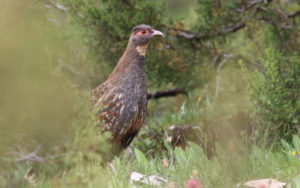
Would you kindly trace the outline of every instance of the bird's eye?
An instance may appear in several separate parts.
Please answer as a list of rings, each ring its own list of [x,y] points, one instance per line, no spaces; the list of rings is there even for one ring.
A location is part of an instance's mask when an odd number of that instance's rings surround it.
[[[135,34],[140,35],[148,35],[149,34],[149,30],[145,29],[139,31]]]

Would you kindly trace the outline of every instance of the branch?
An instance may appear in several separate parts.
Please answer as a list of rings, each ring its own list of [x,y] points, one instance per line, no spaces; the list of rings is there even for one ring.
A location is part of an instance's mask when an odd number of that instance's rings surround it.
[[[285,18],[281,20],[277,20],[275,21],[270,19],[266,17],[259,18],[258,20],[262,20],[273,25],[275,25],[279,23],[287,21],[288,19],[292,19],[293,20],[293,24],[289,25],[280,24],[280,27],[284,29],[292,29],[294,27],[295,23],[295,22],[294,18],[299,15],[300,15],[300,10],[298,10],[292,13],[286,14],[288,13],[286,13],[282,10],[278,8],[271,8],[271,10],[274,10],[281,14],[281,15]],[[263,7],[259,7],[260,9],[261,10],[266,12],[268,10],[264,7],[263,9]]]
[[[288,14],[287,15],[288,18],[293,18],[299,15],[300,15],[300,10],[297,10],[296,12]]]
[[[28,154],[25,154],[22,152],[20,147],[18,147],[19,152],[12,152],[12,154],[14,154],[18,155],[17,160],[16,158],[16,162],[22,162],[31,161],[42,162],[46,162],[48,159],[48,157],[43,158],[38,156],[38,152],[40,151],[42,145],[40,144],[34,151]]]
[[[200,40],[212,38],[217,36],[221,36],[226,34],[235,32],[240,30],[246,27],[247,22],[251,16],[247,17],[244,17],[241,22],[236,23],[228,27],[219,30],[215,32],[199,34],[197,34],[193,32],[185,30],[182,30],[178,31],[176,36],[179,37],[189,40]],[[300,10],[297,10],[296,12],[288,14],[284,13],[281,9],[275,8],[270,8],[274,10],[275,10],[284,16],[285,20],[287,19],[296,17],[296,16],[300,15]],[[248,10],[261,2],[263,1],[261,0],[255,0],[251,2],[245,7],[240,8],[242,9],[237,9],[237,11],[242,13]],[[266,7],[258,6],[259,7],[256,6],[256,8],[253,14],[255,14],[257,9],[264,11],[268,11]],[[264,1],[267,5],[273,1],[271,0],[267,0],[269,1]]]
[[[174,89],[159,90],[161,91],[151,92],[147,93],[147,98],[148,100],[153,99],[157,99],[163,97],[168,97],[175,96],[179,94],[184,94],[186,93],[183,89],[179,88],[172,88]]]
[[[244,12],[252,7],[257,4],[261,2],[261,0],[255,0],[251,2],[245,7],[244,6],[241,8],[236,10],[239,12]]]
[[[216,100],[219,95],[219,91],[220,87],[219,89],[220,81],[220,75],[221,69],[225,64],[232,56],[233,55],[229,55],[225,54],[223,56],[224,58],[218,66],[217,69],[216,85],[214,100],[215,102]]]
[[[231,32],[235,32],[245,27],[248,19],[248,17],[245,17],[242,22],[236,23],[226,28],[221,29],[218,31],[210,33],[206,33],[198,35],[189,31],[186,31],[182,30],[177,33],[177,36],[180,37],[190,40],[198,40],[207,39],[218,36],[224,35]],[[261,0],[255,0],[251,2],[245,7],[240,8],[242,9],[237,9],[238,12],[242,13],[246,11],[257,4],[263,1]],[[270,1],[266,2],[268,3],[272,2]]]
[[[56,0],[47,0],[48,3],[55,8],[61,11],[68,11],[68,8],[56,2],[54,1]]]
[[[191,32],[183,31],[179,31],[177,34],[178,37],[181,37],[190,40],[198,40],[207,39],[218,36],[221,36],[231,32],[235,32],[245,27],[246,25],[246,21],[241,21],[243,22],[237,23],[235,24],[226,28],[220,29],[219,31],[211,33],[206,33],[198,35]]]

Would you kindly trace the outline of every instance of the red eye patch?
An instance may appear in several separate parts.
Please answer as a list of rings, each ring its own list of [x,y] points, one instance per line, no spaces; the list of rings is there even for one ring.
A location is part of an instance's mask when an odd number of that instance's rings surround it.
[[[149,34],[149,30],[145,29],[141,29],[143,30],[139,30],[136,34],[137,35],[148,35]]]

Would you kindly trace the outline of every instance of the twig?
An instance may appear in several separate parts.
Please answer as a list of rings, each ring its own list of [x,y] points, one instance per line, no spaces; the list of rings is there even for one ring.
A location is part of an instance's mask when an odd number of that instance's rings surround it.
[[[294,13],[290,13],[288,14],[286,13],[282,10],[278,8],[271,8],[271,10],[274,10],[281,14],[280,15],[284,17],[284,19],[275,21],[270,19],[266,17],[257,18],[259,19],[257,20],[262,20],[266,22],[267,23],[274,24],[272,25],[276,24],[276,25],[281,22],[285,22],[289,19],[291,19],[293,20],[293,24],[291,25],[287,25],[281,24],[280,27],[284,29],[291,29],[293,28],[295,24],[295,20],[294,18],[299,15],[300,15],[300,10],[295,11]],[[267,8],[263,7],[259,7],[258,6],[259,10],[267,12],[268,11]]]
[[[300,15],[300,10],[297,10],[296,12],[288,14],[286,14],[288,18],[293,18],[299,15]]]
[[[68,8],[58,3],[53,0],[47,0],[51,6],[61,11],[68,11]]]
[[[147,93],[147,96],[148,100],[151,99],[157,99],[163,97],[168,97],[175,96],[179,94],[183,94],[186,93],[183,89],[179,88],[172,88],[174,89],[159,90],[161,91],[151,92]]]
[[[41,148],[42,144],[40,144],[34,151],[28,154],[24,154],[21,150],[21,149],[19,146],[18,149],[20,151],[16,152],[12,152],[10,153],[18,155],[17,159],[14,161],[19,162],[32,161],[41,162],[45,162],[47,161],[49,157],[40,157],[37,155]]]
[[[257,4],[261,2],[261,0],[255,0],[251,2],[245,7],[240,8],[242,9],[237,9],[238,12],[244,12],[252,7]]]
[[[206,85],[205,91],[204,92],[201,97],[201,100],[199,102],[199,106],[201,104],[205,96],[206,96],[211,84],[211,80],[210,79]]]
[[[117,172],[113,164],[111,163],[107,163],[107,164],[111,169],[115,176],[116,174],[117,176]]]
[[[17,146],[18,152],[11,152],[9,153],[17,155],[16,162],[24,162],[29,161],[42,162],[42,163],[47,161],[48,160],[56,158],[60,156],[66,155],[64,154],[51,155],[44,157],[42,157],[38,156],[38,152],[39,152],[42,146],[42,144],[40,144],[34,151],[28,154],[24,154],[21,147]]]
[[[248,21],[251,16],[247,16],[243,18],[242,17],[241,21],[230,26],[219,30],[215,32],[197,34],[191,31],[183,30],[177,31],[177,35],[175,36],[189,40],[200,40],[209,39],[215,37],[220,36],[238,31],[246,27],[246,25]],[[247,5],[247,6],[240,9],[237,9],[237,11],[242,13],[246,11],[252,7],[256,7],[251,15],[255,15],[258,9],[259,10],[264,11],[268,11],[268,8],[261,6],[254,6],[258,4],[263,1],[261,0],[256,0],[251,2]],[[300,15],[300,10],[297,10],[297,11],[293,13],[287,14],[282,10],[277,8],[271,8],[271,10],[274,10],[281,14],[284,18],[283,22],[284,21],[290,18],[293,18],[299,15]],[[271,3],[273,1],[271,0],[267,0],[269,1],[264,1],[267,5]],[[288,30],[292,27],[287,26]],[[282,20],[277,21],[281,23]],[[268,21],[268,20],[263,19],[263,20]],[[281,27],[284,28],[286,27]],[[172,29],[175,30],[177,29]]]
[[[18,155],[18,159],[17,157],[16,162],[33,161],[40,162],[44,162],[49,158],[45,157],[46,158],[40,157],[36,154],[40,151],[42,144],[40,144],[34,151],[28,154],[24,154],[21,150],[21,149],[19,146],[18,149],[20,151],[16,152],[12,152],[10,153]]]
[[[246,21],[241,21],[243,22],[237,23],[235,24],[226,28],[220,29],[219,31],[211,33],[206,33],[199,35],[192,33],[193,32],[179,31],[177,34],[178,37],[181,37],[190,40],[200,40],[207,39],[218,36],[222,36],[223,35],[231,32],[235,32],[245,27],[246,25]]]
[[[271,10],[275,10],[284,17],[284,20],[287,20],[288,18],[287,14],[282,10],[278,8],[271,8]]]
[[[215,96],[214,95],[214,100],[215,102],[219,94],[220,77],[220,73],[221,69],[228,60],[229,59],[233,56],[231,55],[224,54],[223,56],[224,58],[218,66],[217,69],[216,85]]]

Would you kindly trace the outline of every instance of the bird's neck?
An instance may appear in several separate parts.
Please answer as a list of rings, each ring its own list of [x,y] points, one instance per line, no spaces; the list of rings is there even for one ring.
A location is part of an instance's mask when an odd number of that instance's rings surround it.
[[[125,53],[129,55],[130,55],[130,57],[136,58],[145,57],[146,53],[149,43],[150,42],[144,43],[146,44],[137,45],[133,42],[131,38],[130,38],[127,45]]]
[[[148,46],[136,46],[133,41],[129,40],[127,47],[124,53],[120,59],[118,63],[113,72],[113,75],[116,75],[117,72],[125,72],[127,73],[123,75],[126,76],[127,76],[129,72],[132,73],[143,73],[144,71],[144,66],[145,54],[147,47]]]

